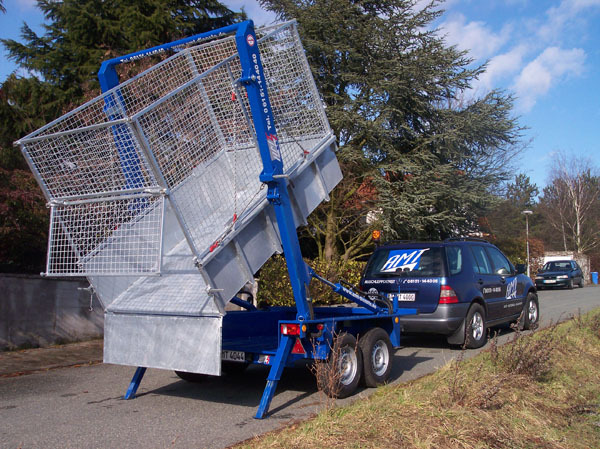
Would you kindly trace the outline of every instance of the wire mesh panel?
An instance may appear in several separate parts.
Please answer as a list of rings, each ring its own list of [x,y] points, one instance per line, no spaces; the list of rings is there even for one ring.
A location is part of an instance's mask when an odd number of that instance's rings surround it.
[[[86,275],[149,274],[161,271],[161,256],[173,249],[162,245],[163,194],[169,198],[184,234],[195,256],[201,259],[248,213],[266,197],[259,180],[262,164],[255,140],[255,131],[245,91],[239,83],[241,69],[234,37],[225,37],[184,49],[20,141],[22,149],[50,202],[52,213],[47,272],[53,275]],[[292,171],[331,133],[293,22],[256,31],[286,173]]]
[[[275,29],[259,40],[262,61],[269,91],[269,95],[274,117],[284,164],[287,172],[292,168],[317,146],[317,145],[330,131],[328,122],[295,26],[288,26]]]
[[[164,202],[163,197],[140,196],[132,198],[61,205],[52,206],[47,269],[47,273],[54,275],[83,275],[91,273],[99,273],[108,275],[137,274],[141,275],[155,273],[160,270],[161,236]]]

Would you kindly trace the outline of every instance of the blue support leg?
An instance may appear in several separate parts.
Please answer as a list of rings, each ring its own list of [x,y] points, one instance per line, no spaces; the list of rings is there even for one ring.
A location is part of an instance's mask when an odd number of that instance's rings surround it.
[[[138,367],[135,372],[128,389],[123,399],[127,400],[135,398],[135,395],[142,379],[146,371],[146,367]]]
[[[272,399],[284,368],[293,345],[294,337],[282,336],[275,358],[270,370],[267,380],[267,382],[259,407],[255,416],[256,419],[263,419],[268,411]]]

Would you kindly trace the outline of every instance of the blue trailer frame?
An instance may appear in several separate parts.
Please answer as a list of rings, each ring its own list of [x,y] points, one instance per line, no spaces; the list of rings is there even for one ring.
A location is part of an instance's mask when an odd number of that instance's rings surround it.
[[[237,83],[246,89],[263,167],[259,180],[267,185],[267,198],[274,209],[296,307],[273,307],[267,310],[257,310],[247,302],[235,297],[232,301],[248,310],[226,313],[223,322],[222,349],[246,353],[246,362],[271,366],[256,418],[265,418],[284,368],[301,359],[328,360],[336,336],[343,332],[358,336],[375,327],[381,328],[388,334],[393,348],[400,345],[400,316],[417,313],[415,309],[399,309],[397,302],[372,300],[345,283],[332,283],[321,277],[306,265],[302,257],[287,186],[287,180],[283,172],[283,163],[253,22],[247,21],[106,61],[101,66],[98,76],[103,93],[115,88],[113,96],[106,97],[105,108],[109,114],[113,108],[123,107],[118,87],[119,80],[115,67],[119,64],[223,35],[234,33],[243,74]],[[113,134],[119,153],[123,173],[129,186],[137,186],[141,175],[139,164],[129,140],[119,125],[114,125]],[[360,307],[314,307],[307,292],[311,278],[328,284],[333,291],[356,303]],[[147,368],[138,367],[124,398],[133,399]],[[293,332],[281,332],[293,328]],[[261,333],[256,330],[268,330]]]

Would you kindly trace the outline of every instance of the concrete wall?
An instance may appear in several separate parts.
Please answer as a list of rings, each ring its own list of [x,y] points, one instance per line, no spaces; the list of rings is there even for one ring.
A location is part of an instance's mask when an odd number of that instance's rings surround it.
[[[90,311],[90,292],[77,290],[88,285],[87,281],[79,279],[49,279],[38,276],[0,274],[0,350],[11,349],[22,346],[45,346],[57,343],[63,343],[101,337],[103,333],[103,311],[96,297],[93,300],[93,311]]]

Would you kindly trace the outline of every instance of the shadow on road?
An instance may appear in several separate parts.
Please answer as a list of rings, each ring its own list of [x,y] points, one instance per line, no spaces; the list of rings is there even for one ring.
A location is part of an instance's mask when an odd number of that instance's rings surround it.
[[[254,407],[258,406],[265,386],[269,368],[264,366],[251,365],[244,373],[219,376],[208,376],[200,382],[189,382],[182,380],[173,373],[171,377],[172,382],[158,388],[140,393],[139,397],[147,395],[164,395],[231,405]],[[301,402],[318,391],[314,375],[310,370],[308,363],[299,363],[295,366],[286,368],[278,385],[276,395],[290,394],[286,402],[270,412],[272,414],[291,405]],[[406,356],[395,355],[393,359],[393,368],[390,382],[398,379],[403,372],[409,371],[419,364],[430,360],[434,357],[418,356],[416,351],[412,355]]]
[[[252,407],[258,407],[264,389],[269,371],[268,367],[252,365],[243,373],[219,376],[207,376],[202,382],[189,382],[179,379],[174,373],[172,376],[173,382],[156,389],[145,392],[138,396],[150,394],[174,396],[191,399],[198,399],[211,402]],[[285,369],[282,378],[277,385],[277,394],[288,392],[301,393],[288,401],[287,406],[300,401],[316,392],[317,388],[314,376],[304,364]]]

